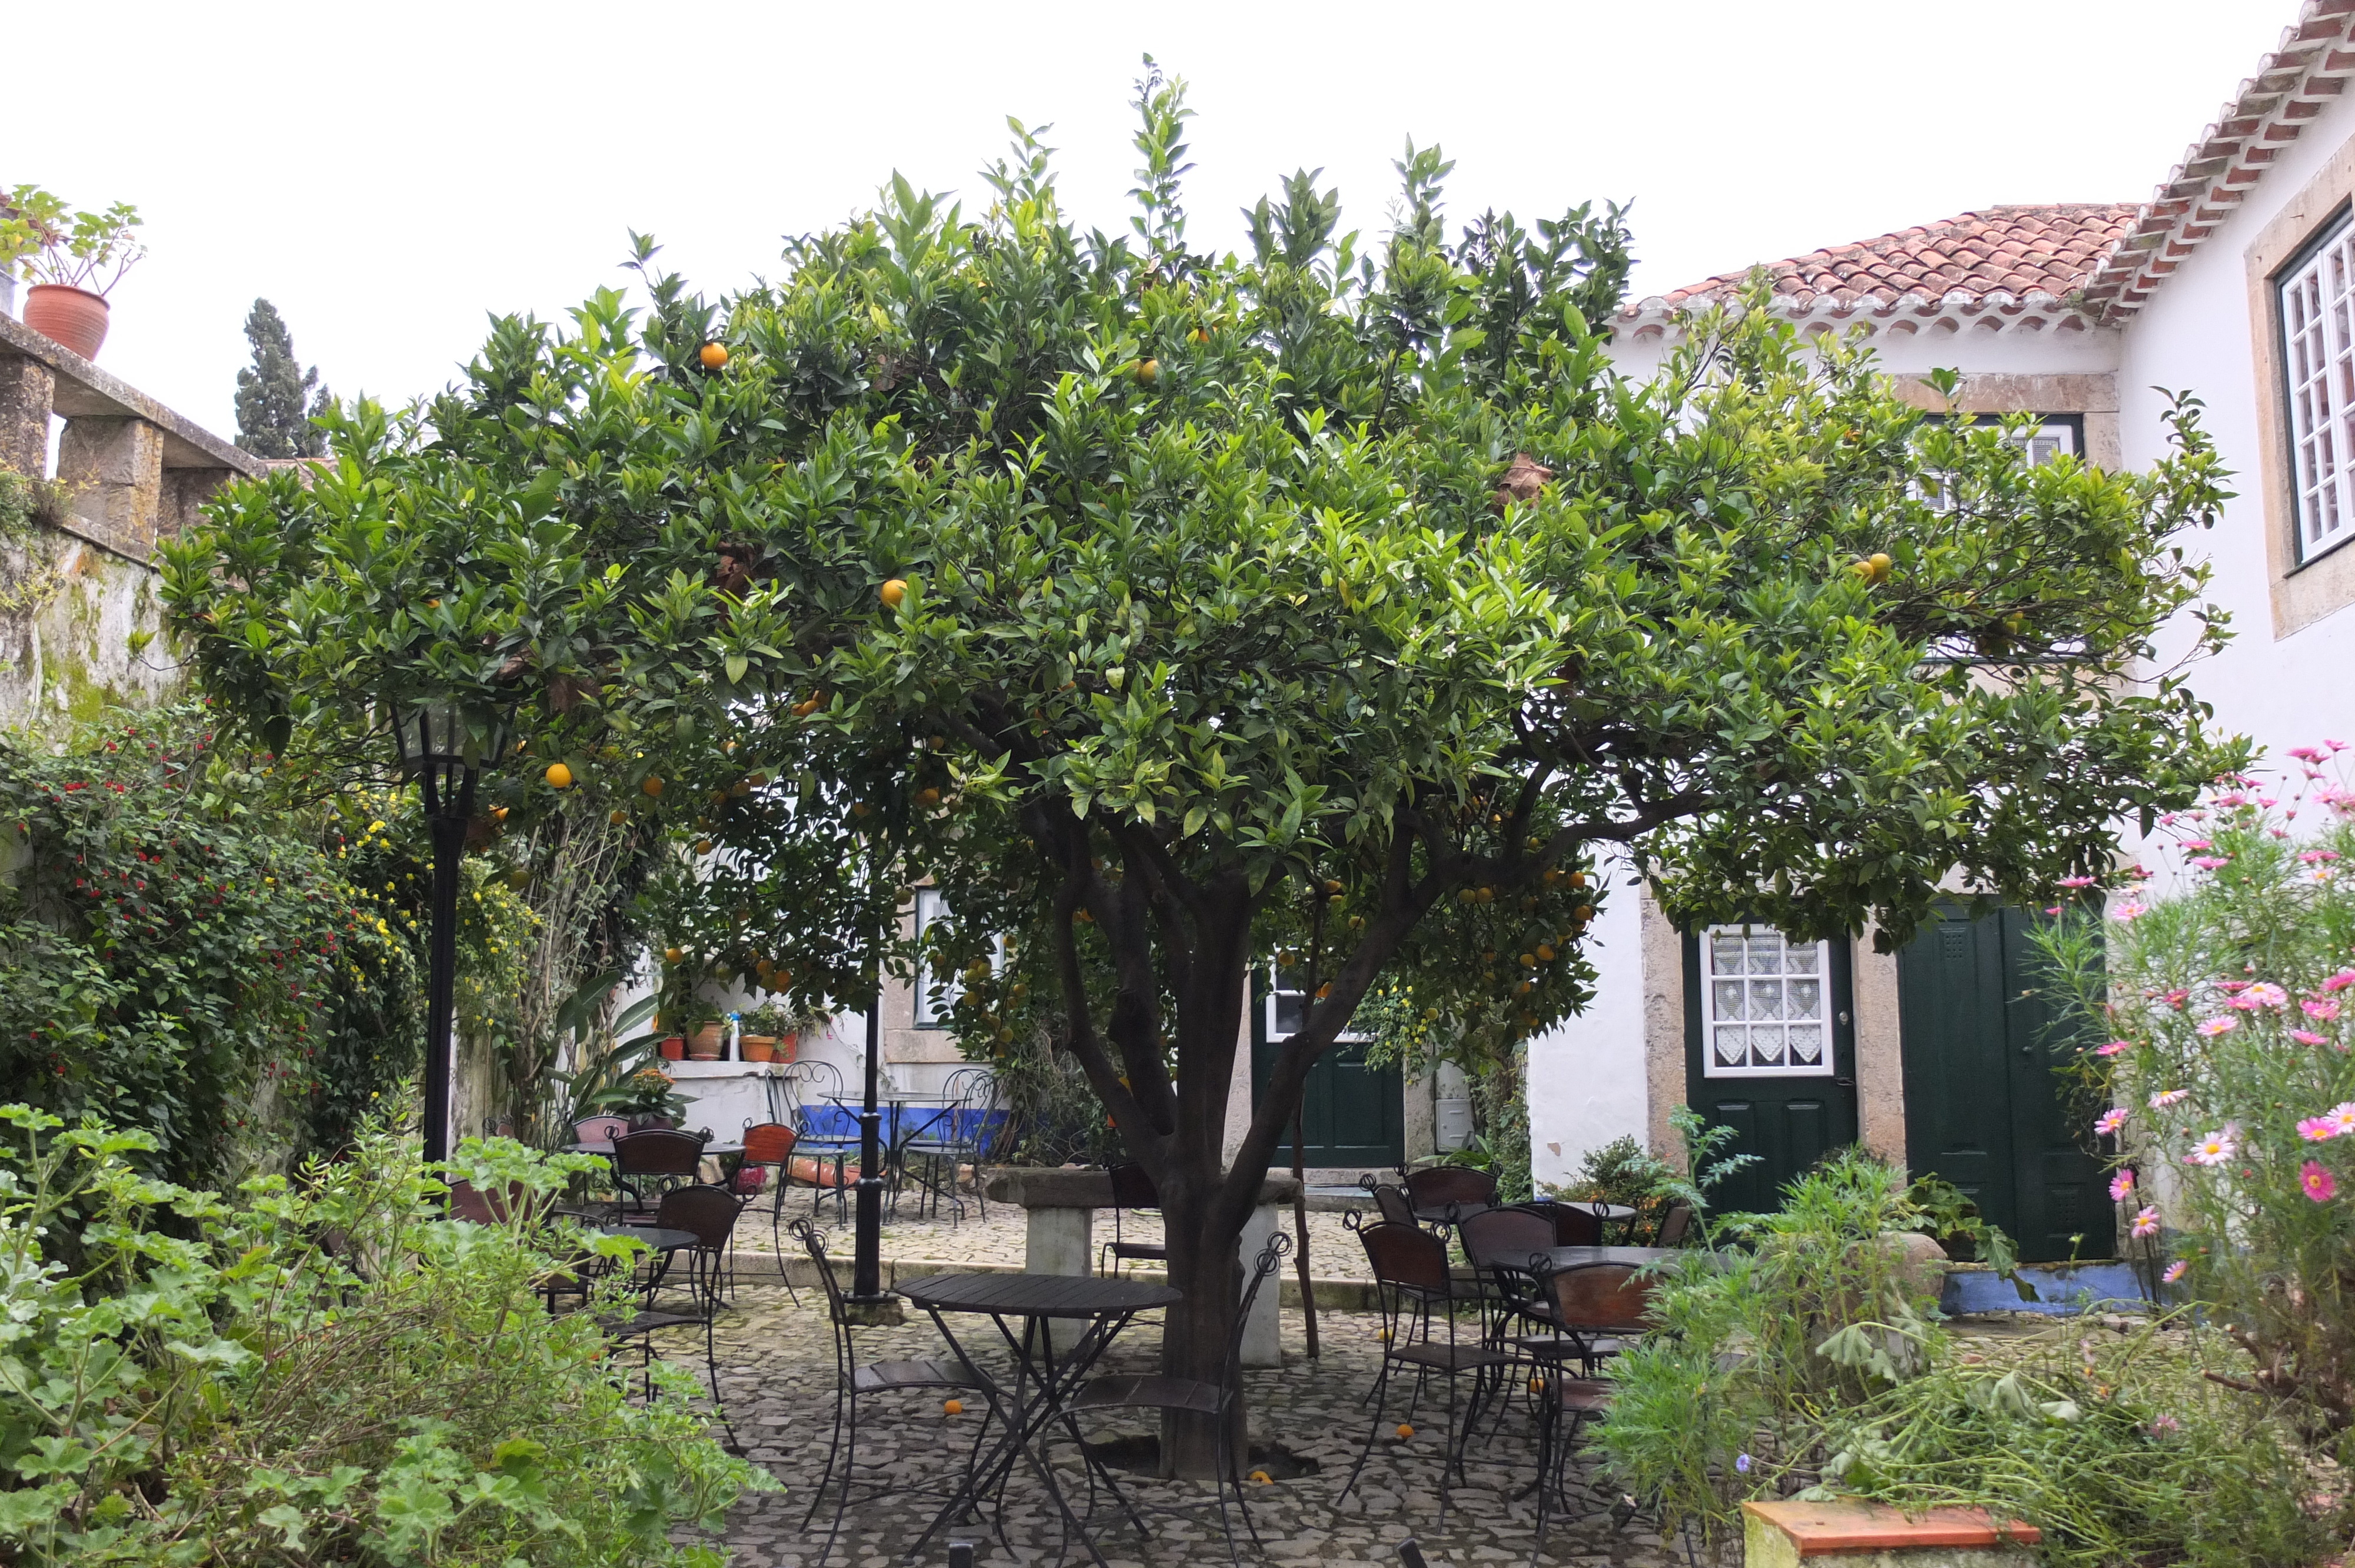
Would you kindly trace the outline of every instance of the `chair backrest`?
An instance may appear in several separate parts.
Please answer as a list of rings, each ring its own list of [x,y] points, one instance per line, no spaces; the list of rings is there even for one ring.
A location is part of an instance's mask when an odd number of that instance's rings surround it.
[[[1555,1305],[1559,1319],[1564,1327],[1638,1331],[1646,1326],[1646,1313],[1654,1281],[1630,1264],[1580,1265],[1548,1274],[1543,1286]]]
[[[1265,1282],[1277,1272],[1284,1256],[1293,1249],[1293,1239],[1287,1233],[1273,1230],[1254,1260],[1251,1274],[1244,1284],[1228,1348],[1223,1389],[1230,1395],[1240,1389],[1241,1356],[1241,1342],[1257,1297]]]
[[[728,1246],[741,1209],[734,1195],[723,1187],[691,1185],[670,1190],[661,1196],[655,1214],[655,1225],[695,1234],[699,1250],[721,1253]]]
[[[1661,1247],[1675,1247],[1682,1245],[1693,1219],[1693,1208],[1688,1201],[1678,1199],[1669,1204],[1662,1219],[1653,1245]]]
[[[1417,1223],[1413,1204],[1404,1190],[1395,1186],[1376,1184],[1370,1190],[1381,1223],[1412,1225]]]
[[[1111,1180],[1114,1208],[1118,1209],[1158,1209],[1160,1202],[1156,1187],[1150,1177],[1141,1166],[1132,1163],[1114,1164],[1107,1171]]]
[[[743,1164],[747,1166],[783,1166],[789,1160],[798,1136],[794,1129],[782,1123],[766,1122],[746,1125],[742,1139],[744,1147]]]
[[[827,1299],[830,1319],[839,1330],[847,1326],[848,1319],[840,1286],[826,1249],[823,1235],[810,1220],[805,1217],[793,1221],[792,1229],[813,1261],[817,1277]],[[837,1355],[847,1353],[837,1335]]]
[[[497,1224],[498,1220],[493,1210],[489,1196],[478,1190],[469,1181],[461,1180],[449,1182],[448,1209],[450,1218],[485,1224]]]
[[[1463,1218],[1459,1227],[1467,1258],[1476,1266],[1487,1268],[1505,1267],[1527,1274],[1530,1254],[1544,1251],[1554,1245],[1555,1223],[1552,1215],[1530,1208],[1516,1207],[1478,1211]]]
[[[1568,1202],[1552,1202],[1546,1205],[1554,1224],[1556,1245],[1603,1245],[1602,1220],[1592,1209]]]
[[[1359,1233],[1376,1281],[1384,1286],[1407,1287],[1423,1292],[1447,1293],[1451,1287],[1446,1244],[1413,1224],[1383,1223],[1363,1228]]]
[[[1493,1173],[1468,1167],[1441,1164],[1407,1172],[1405,1187],[1415,1209],[1427,1209],[1448,1205],[1494,1202],[1497,1183]]]
[[[575,1141],[582,1143],[614,1140],[630,1131],[629,1120],[621,1115],[592,1117],[575,1122],[572,1128]]]
[[[698,1171],[703,1150],[703,1141],[693,1135],[674,1129],[650,1128],[624,1135],[613,1142],[617,1171],[635,1175],[693,1175]]]

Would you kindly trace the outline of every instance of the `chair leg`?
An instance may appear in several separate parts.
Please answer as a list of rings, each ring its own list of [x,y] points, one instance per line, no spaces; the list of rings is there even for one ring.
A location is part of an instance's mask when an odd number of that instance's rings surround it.
[[[824,1498],[826,1486],[833,1478],[843,1438],[846,1400],[850,1397],[842,1385],[838,1372],[836,1406],[826,1463],[820,1480],[813,1490],[811,1503],[805,1512],[802,1528],[806,1531]]]
[[[1357,1484],[1366,1462],[1378,1440],[1385,1410],[1387,1387],[1390,1378],[1391,1362],[1386,1353],[1383,1359],[1372,1393],[1374,1407],[1373,1420],[1365,1445],[1353,1466],[1348,1479],[1335,1499],[1337,1505],[1348,1495]]]
[[[827,1537],[814,1568],[822,1568],[838,1535],[854,1475],[858,1429],[858,1404],[855,1390],[848,1396],[847,1440],[837,1498],[836,1509]]]

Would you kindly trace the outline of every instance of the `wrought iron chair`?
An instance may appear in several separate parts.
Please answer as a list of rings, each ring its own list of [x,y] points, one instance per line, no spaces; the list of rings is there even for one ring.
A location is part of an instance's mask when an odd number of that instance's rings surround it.
[[[1403,1188],[1395,1185],[1380,1183],[1368,1177],[1365,1184],[1374,1202],[1380,1223],[1419,1224],[1412,1202]]]
[[[1256,1548],[1261,1544],[1248,1506],[1241,1466],[1247,1456],[1234,1452],[1232,1410],[1241,1392],[1241,1343],[1258,1294],[1292,1248],[1292,1237],[1277,1230],[1260,1251],[1242,1291],[1219,1383],[1160,1374],[1114,1374],[1091,1379],[1065,1405],[1071,1416],[1122,1410],[1157,1410],[1184,1412],[1209,1417],[1217,1424],[1216,1488],[1222,1528],[1235,1568],[1240,1568],[1240,1558],[1226,1505],[1226,1490],[1231,1486],[1237,1505]],[[1099,1477],[1143,1535],[1151,1536],[1136,1510],[1101,1459],[1089,1454],[1074,1423],[1069,1426],[1089,1466],[1092,1516],[1094,1486]]]
[[[951,1073],[944,1083],[943,1107],[922,1131],[904,1145],[902,1160],[924,1160],[928,1171],[921,1182],[920,1215],[928,1198],[935,1214],[943,1197],[954,1206],[954,1223],[961,1222],[964,1206],[955,1189],[962,1168],[969,1162],[975,1168],[976,1196],[983,1220],[987,1219],[981,1163],[996,1104],[995,1075],[986,1066],[967,1066]]]
[[[655,1226],[694,1234],[698,1240],[691,1252],[690,1279],[696,1288],[708,1290],[719,1301],[734,1287],[730,1259],[734,1226],[742,1210],[734,1193],[723,1187],[697,1185],[676,1188],[663,1193],[655,1214]]]
[[[958,1361],[930,1359],[858,1362],[854,1338],[855,1325],[816,1224],[806,1215],[793,1222],[792,1228],[810,1257],[826,1298],[836,1351],[837,1383],[833,1433],[826,1463],[802,1524],[806,1531],[839,1468],[840,1478],[830,1531],[814,1568],[821,1568],[837,1539],[853,1483],[860,1419],[860,1400],[886,1393],[924,1389],[978,1390],[981,1383]],[[966,1457],[968,1474],[990,1424],[992,1404],[985,1399],[982,1418]],[[904,1489],[905,1482],[889,1471],[875,1481],[879,1497]]]
[[[1453,1165],[1433,1165],[1408,1171],[1405,1178],[1406,1192],[1414,1210],[1452,1209],[1494,1204],[1497,1195],[1497,1180],[1493,1173],[1470,1167]]]
[[[606,1115],[588,1118],[573,1123],[573,1141],[583,1143],[610,1142],[626,1134],[630,1129],[629,1118],[617,1115]]]
[[[1629,1265],[1596,1264],[1549,1271],[1540,1281],[1555,1319],[1578,1350],[1562,1352],[1584,1361],[1587,1378],[1558,1376],[1539,1379],[1540,1393],[1537,1490],[1539,1502],[1536,1540],[1531,1561],[1542,1551],[1547,1525],[1549,1494],[1561,1495],[1569,1454],[1574,1449],[1579,1428],[1586,1419],[1606,1414],[1612,1402],[1612,1384],[1591,1377],[1594,1360],[1619,1348],[1616,1336],[1636,1337],[1645,1331],[1655,1279]],[[1566,1434],[1561,1429],[1566,1417],[1570,1425]]]
[[[841,1074],[832,1064],[815,1061],[799,1061],[772,1080],[772,1086],[784,1100],[783,1118],[795,1131],[797,1151],[814,1161],[813,1199],[810,1213],[815,1215],[826,1194],[826,1185],[814,1178],[830,1161],[833,1167],[837,1224],[847,1220],[847,1170],[848,1163],[862,1157],[862,1141],[855,1125],[845,1127],[845,1113],[837,1102],[842,1092]]]
[[[696,1181],[703,1156],[703,1140],[693,1134],[668,1128],[645,1128],[614,1139],[613,1160],[616,1187],[625,1195],[622,1216],[626,1222],[648,1212],[647,1191],[659,1194],[675,1185]]]
[[[1483,1297],[1490,1309],[1487,1342],[1501,1348],[1508,1329],[1515,1319],[1542,1316],[1537,1275],[1531,1266],[1532,1254],[1540,1255],[1555,1245],[1556,1216],[1531,1204],[1478,1211],[1464,1217],[1458,1227],[1465,1257],[1492,1285],[1493,1294]]]
[[[776,1257],[781,1282],[784,1283],[795,1306],[799,1301],[785,1267],[782,1234],[782,1206],[789,1181],[790,1163],[798,1138],[793,1128],[778,1122],[747,1123],[743,1134],[744,1153],[739,1168],[737,1188],[741,1202],[747,1208],[757,1202],[760,1188],[756,1184],[749,1193],[744,1191],[743,1178],[748,1173],[759,1178],[764,1171],[774,1171],[771,1207],[773,1254]]]
[[[1141,1166],[1124,1162],[1108,1168],[1112,1190],[1114,1238],[1100,1248],[1099,1273],[1116,1276],[1123,1261],[1157,1261],[1166,1264],[1169,1254],[1165,1244],[1123,1240],[1121,1217],[1124,1212],[1160,1212],[1160,1199],[1153,1181]]]
[[[1542,1209],[1551,1216],[1554,1227],[1554,1246],[1576,1246],[1604,1245],[1603,1222],[1593,1210],[1575,1203],[1549,1201],[1529,1205]]]
[[[1686,1200],[1679,1199],[1671,1202],[1664,1213],[1653,1242],[1655,1247],[1672,1248],[1683,1245],[1694,1218],[1693,1206]]]
[[[1509,1366],[1511,1356],[1483,1344],[1466,1345],[1458,1342],[1456,1308],[1476,1298],[1459,1290],[1449,1266],[1446,1244],[1422,1227],[1383,1223],[1359,1231],[1374,1277],[1382,1322],[1382,1355],[1372,1397],[1374,1424],[1337,1502],[1353,1489],[1380,1435],[1393,1368],[1409,1367],[1416,1373],[1417,1392],[1409,1404],[1407,1435],[1423,1382],[1434,1373],[1445,1379],[1448,1392],[1449,1444],[1443,1457],[1440,1484],[1442,1529],[1449,1499],[1449,1474],[1462,1472],[1462,1450],[1477,1418],[1483,1386],[1490,1370]],[[1456,1380],[1467,1372],[1474,1376],[1474,1391],[1458,1434]],[[1445,1342],[1435,1338],[1436,1322],[1445,1319]]]

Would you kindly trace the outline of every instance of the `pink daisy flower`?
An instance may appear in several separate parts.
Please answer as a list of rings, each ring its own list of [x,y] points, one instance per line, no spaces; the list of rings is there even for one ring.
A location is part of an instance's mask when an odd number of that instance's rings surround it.
[[[2180,848],[2195,851],[2207,851],[2212,848],[2212,842],[2206,839],[2189,839],[2181,842]]]
[[[2068,876],[2060,880],[2059,885],[2066,888],[2078,889],[2096,885],[2098,879],[2093,876]]]
[[[2114,1057],[2132,1048],[2136,1043],[2128,1040],[2120,1039],[2109,1042],[2096,1048],[2095,1054],[2104,1057]]]
[[[2227,1016],[2220,1016],[2203,1022],[2197,1026],[2197,1033],[2202,1036],[2212,1038],[2232,1031],[2238,1027],[2238,1019]]]
[[[2300,1189],[2309,1200],[2318,1203],[2329,1202],[2336,1195],[2336,1181],[2331,1172],[2317,1161],[2309,1160],[2301,1164],[2299,1174]]]
[[[2229,1125],[2223,1128],[2211,1132],[2199,1140],[2185,1157],[2185,1162],[2206,1167],[2220,1165],[2231,1160],[2238,1150],[2236,1129]]]
[[[2120,922],[2129,922],[2141,916],[2147,911],[2146,906],[2129,899],[2116,906],[2112,912],[2112,918]]]
[[[2171,1283],[2179,1281],[2188,1273],[2188,1261],[2177,1260],[2169,1264],[2162,1276],[2163,1282]]]
[[[2169,1008],[2180,1011],[2189,997],[2189,990],[2178,989],[2167,991],[2161,999]]]
[[[2288,1032],[2291,1038],[2298,1043],[2308,1045],[2317,1045],[2328,1044],[2327,1036],[2304,1029],[2294,1029]]]
[[[2319,989],[2326,994],[2335,993],[2355,985],[2355,969],[2344,969],[2327,979]]]
[[[2328,1022],[2336,1020],[2339,1016],[2340,1004],[2335,1000],[2308,998],[2301,1001],[2301,1011],[2307,1016],[2318,1021]]]
[[[2179,1103],[2188,1098],[2190,1091],[2184,1087],[2155,1093],[2149,1097],[2148,1104],[2152,1109],[2163,1109]]]
[[[2200,855],[2192,858],[2190,863],[2202,870],[2214,871],[2231,863],[2230,857],[2209,855]]]
[[[2279,1009],[2286,1006],[2288,1001],[2287,993],[2281,986],[2269,982],[2259,981],[2248,985],[2240,995],[2234,998],[2231,1005],[2245,1010],[2262,1007]]]
[[[2097,1118],[2093,1127],[2097,1136],[2108,1136],[2117,1131],[2126,1121],[2129,1113],[2123,1107],[2112,1107]]]
[[[2131,1194],[2134,1185],[2134,1171],[2129,1168],[2119,1171],[2113,1178],[2109,1185],[2109,1196],[2114,1202],[2123,1202]]]
[[[2135,1237],[2141,1238],[2156,1234],[2160,1228],[2158,1210],[2154,1206],[2147,1206],[2139,1210],[2133,1218],[2130,1234]]]

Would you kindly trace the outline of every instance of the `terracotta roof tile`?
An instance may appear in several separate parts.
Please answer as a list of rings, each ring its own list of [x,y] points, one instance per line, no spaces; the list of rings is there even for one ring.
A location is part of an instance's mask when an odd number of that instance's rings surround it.
[[[1804,307],[1827,295],[1838,302],[1892,303],[1908,295],[1935,299],[1956,292],[1974,298],[2002,290],[2019,296],[2036,291],[2064,298],[2074,292],[2134,222],[2139,209],[2134,203],[1998,206],[1767,264],[1776,295]],[[1727,273],[1668,293],[1647,306],[1673,308],[1728,293],[1742,285],[1747,273]]]

